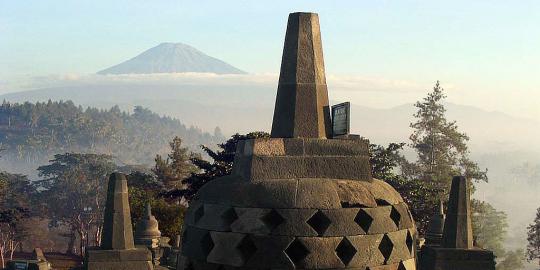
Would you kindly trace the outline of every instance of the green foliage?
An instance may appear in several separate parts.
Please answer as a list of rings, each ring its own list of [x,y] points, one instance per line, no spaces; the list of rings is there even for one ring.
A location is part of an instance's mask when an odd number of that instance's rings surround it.
[[[117,167],[112,161],[112,157],[107,155],[97,154],[64,153],[55,155],[48,165],[38,167],[39,175],[43,179],[36,182],[39,191],[39,199],[43,206],[53,226],[66,225],[70,228],[73,233],[77,232],[81,239],[86,238],[89,231],[101,226],[100,220],[103,212],[106,195],[107,182],[110,174]],[[81,251],[83,248],[81,240]],[[93,239],[97,242],[99,239]]]
[[[12,240],[20,241],[29,234],[29,228],[23,226],[26,220],[33,215],[32,198],[36,194],[36,190],[26,176],[4,172],[0,172],[0,181],[2,184],[2,189],[0,193],[0,229],[3,233],[10,232]]]
[[[133,172],[127,176],[129,188],[129,200],[132,220],[132,224],[134,227],[145,213],[145,208],[147,203],[150,203],[152,209],[152,213],[159,222],[159,228],[163,235],[173,239],[177,235],[179,235],[182,227],[185,208],[185,206],[170,202],[159,196],[163,189],[162,183],[155,178],[155,176],[138,172]]]
[[[537,210],[536,216],[533,222],[528,226],[527,239],[528,242],[526,254],[527,256],[527,260],[530,261],[539,260],[540,265],[540,207]]]
[[[489,203],[472,199],[471,205],[472,209],[473,231],[477,246],[493,251],[497,257],[501,257],[505,254],[504,245],[504,239],[507,233],[508,224],[507,221],[507,216],[503,211],[498,211],[492,206]]]
[[[219,150],[215,151],[206,146],[201,145],[201,148],[212,158],[212,162],[207,161],[196,155],[191,158],[192,163],[202,172],[198,173],[195,173],[183,181],[188,186],[184,189],[171,192],[168,196],[184,196],[189,202],[199,189],[211,180],[230,174],[232,170],[237,143],[241,140],[260,138],[267,138],[271,136],[265,132],[252,132],[244,135],[236,134],[234,135],[224,143],[218,144]]]
[[[446,109],[444,108],[443,101],[446,97],[444,90],[437,81],[433,89],[423,101],[420,101],[415,104],[418,110],[414,116],[417,120],[409,126],[415,130],[410,137],[411,145],[416,151],[418,156],[418,160],[415,164],[415,177],[427,181],[431,181],[435,184],[442,190],[448,191],[453,176],[458,175],[462,175],[471,180],[478,181],[487,181],[487,171],[480,170],[478,165],[469,159],[467,143],[469,138],[466,134],[458,131],[458,127],[455,121],[448,121],[445,115]]]
[[[517,270],[524,269],[524,263],[525,259],[524,250],[522,249],[516,249],[518,250],[506,252],[502,258],[496,266],[496,270]]]
[[[392,143],[385,147],[373,144],[370,145],[370,161],[372,168],[372,177],[386,181],[400,193],[407,204],[417,224],[417,228],[420,233],[424,234],[430,219],[434,213],[438,203],[438,199],[439,190],[430,185],[430,183],[416,178],[408,178],[396,173],[397,170],[406,160],[400,153],[405,143]]]
[[[165,160],[161,155],[157,155],[155,159],[155,165],[152,170],[157,177],[157,179],[163,183],[167,188],[180,188],[182,184],[182,180],[194,173],[198,169],[190,162],[191,154],[187,148],[182,147],[182,142],[181,138],[176,136],[170,143],[171,152],[170,152]]]
[[[132,114],[123,112],[116,106],[108,110],[78,107],[70,101],[62,102],[54,102],[50,101],[43,103],[12,103],[4,102],[0,107],[0,148],[5,148],[3,160],[13,166],[24,164],[40,164],[51,155],[66,152],[85,152],[111,154],[125,163],[151,163],[156,153],[163,153],[167,151],[168,143],[175,135],[181,136],[186,146],[196,148],[199,144],[210,143],[216,143],[223,140],[193,127],[188,128],[178,120],[167,117],[161,117],[149,110],[139,106],[135,107]]]

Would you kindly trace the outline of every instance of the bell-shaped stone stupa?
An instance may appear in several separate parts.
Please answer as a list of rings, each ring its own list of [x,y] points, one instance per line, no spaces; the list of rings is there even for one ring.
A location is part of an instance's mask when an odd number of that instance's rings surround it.
[[[416,230],[408,208],[399,194],[385,182],[372,178],[368,149],[369,141],[362,139],[332,139],[331,125],[318,15],[313,13],[291,13],[288,20],[275,110],[270,138],[240,141],[237,147],[232,174],[209,182],[198,192],[187,211],[182,239],[182,256],[179,269],[325,269],[366,269],[375,270],[390,269],[415,270],[415,242]]]

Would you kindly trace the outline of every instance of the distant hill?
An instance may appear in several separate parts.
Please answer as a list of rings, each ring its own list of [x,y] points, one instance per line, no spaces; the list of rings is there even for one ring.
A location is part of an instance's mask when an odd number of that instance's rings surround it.
[[[157,46],[147,50],[131,59],[111,67],[98,72],[98,74],[141,74],[164,73],[175,73],[194,72],[205,73],[228,74],[244,74],[247,73],[223,61],[207,55],[200,51],[188,45],[181,43],[162,43]]]
[[[276,91],[275,86],[246,84],[228,85],[196,85],[182,84],[160,85],[133,85],[83,85],[72,87],[49,88],[1,95],[0,99],[19,102],[30,101],[71,100],[84,106],[94,106],[100,108],[109,108],[117,104],[122,110],[130,110],[136,105],[147,107],[160,114],[167,115],[181,119],[183,123],[211,131],[218,125],[227,134],[257,130],[270,131]],[[459,128],[470,136],[473,152],[489,152],[505,150],[533,149],[540,150],[540,145],[536,140],[540,135],[540,123],[535,120],[515,117],[499,112],[488,111],[475,107],[449,103],[446,105],[448,119],[457,121]],[[413,120],[415,109],[412,103],[389,108],[373,108],[357,105],[353,101],[351,112],[351,128],[354,133],[364,136],[376,143],[407,142],[411,131],[408,124]]]
[[[142,107],[135,107],[132,113],[123,112],[116,106],[107,109],[85,108],[77,106],[71,101],[63,102],[50,101],[42,103],[12,103],[4,102],[0,107],[0,146],[2,150],[0,162],[0,168],[16,172],[32,174],[31,170],[46,163],[54,154],[68,152],[101,153],[113,155],[120,164],[152,164],[156,154],[163,154],[169,152],[169,142],[176,136],[182,137],[184,145],[195,151],[199,149],[199,145],[203,144],[213,146],[224,141],[224,137],[219,134],[211,134],[192,127],[187,127],[177,119],[162,116]]]

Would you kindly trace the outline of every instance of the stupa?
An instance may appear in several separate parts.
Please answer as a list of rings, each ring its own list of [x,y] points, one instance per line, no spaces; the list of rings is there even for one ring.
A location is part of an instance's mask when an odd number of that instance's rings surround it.
[[[415,270],[415,246],[416,230],[409,209],[399,194],[385,182],[372,178],[368,149],[369,141],[353,136],[333,138],[328,100],[318,15],[313,13],[293,13],[289,15],[271,135],[271,138],[245,140],[238,143],[232,174],[209,182],[196,194],[186,214],[182,238],[182,254],[178,269],[328,269]]]
[[[444,206],[441,200],[438,210],[438,212],[434,214],[430,220],[429,226],[426,233],[426,245],[431,246],[440,246],[442,242],[443,235],[444,229],[444,225],[446,218],[444,211]]]
[[[128,189],[126,177],[120,173],[112,173],[109,179],[105,209],[103,230],[101,244],[99,248],[87,250],[84,265],[84,269],[89,270],[150,270],[154,269],[152,263],[152,257],[150,251],[146,248],[136,248],[134,242],[130,209],[128,201]]]
[[[161,233],[159,229],[159,224],[156,218],[152,214],[150,202],[146,204],[145,214],[139,221],[136,225],[135,230],[134,239],[135,246],[146,247],[152,252],[153,264],[158,265],[161,263],[159,261],[162,255],[162,251],[159,247],[160,237],[161,239]]]
[[[493,252],[473,246],[473,235],[471,213],[469,186],[465,177],[459,176],[453,177],[447,213],[445,220],[441,246],[423,246],[420,253],[420,269],[425,270],[452,270],[456,269],[463,270],[495,270],[495,258]]]

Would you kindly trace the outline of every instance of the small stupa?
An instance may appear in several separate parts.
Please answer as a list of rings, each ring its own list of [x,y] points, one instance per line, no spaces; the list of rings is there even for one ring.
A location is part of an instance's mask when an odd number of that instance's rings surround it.
[[[318,15],[313,13],[291,13],[288,21],[271,134],[271,138],[265,138],[240,141],[237,146],[232,174],[209,182],[196,194],[186,214],[182,238],[182,254],[178,269],[357,269],[384,270],[388,269],[415,270],[415,247],[416,229],[410,213],[401,196],[388,183],[372,178],[369,160],[369,142],[356,136],[333,137]]]
[[[453,270],[457,269],[462,270],[495,270],[495,258],[493,252],[473,246],[473,235],[471,213],[469,186],[465,177],[459,176],[455,176],[452,181],[447,213],[444,225],[443,236],[441,246],[431,246],[427,245],[422,248],[420,256],[420,270]]]
[[[159,239],[161,236],[161,232],[159,229],[159,225],[157,220],[154,215],[153,217],[150,203],[146,203],[145,214],[139,221],[136,226],[135,235],[135,245],[140,245],[145,246],[149,248],[157,248],[159,243]]]
[[[136,248],[134,243],[130,209],[128,199],[128,190],[127,181],[125,175],[120,173],[112,173],[109,179],[105,209],[103,230],[101,244],[100,248],[87,250],[84,264],[84,268],[88,270],[153,270],[152,257],[150,251],[145,248]]]
[[[151,251],[154,265],[160,265],[160,259],[163,253],[159,245],[161,236],[161,232],[159,229],[159,225],[157,220],[154,215],[153,217],[150,203],[146,203],[145,214],[137,223],[135,229],[135,234],[134,241],[136,246],[148,248]]]
[[[425,244],[429,246],[440,246],[442,242],[444,227],[446,216],[444,212],[444,206],[442,200],[441,200],[438,208],[438,212],[434,214],[430,220],[429,226],[426,232],[426,240]]]

